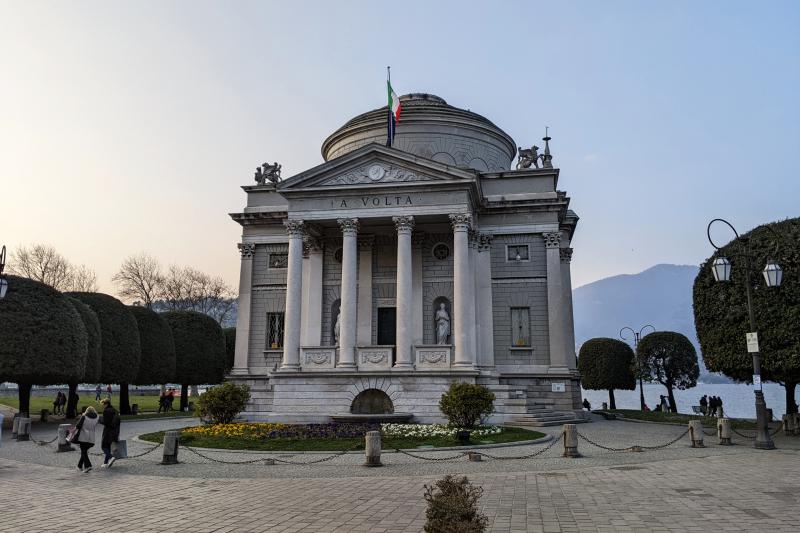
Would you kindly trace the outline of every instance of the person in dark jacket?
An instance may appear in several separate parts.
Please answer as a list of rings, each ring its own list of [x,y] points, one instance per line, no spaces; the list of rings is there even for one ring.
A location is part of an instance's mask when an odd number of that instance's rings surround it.
[[[113,407],[109,399],[104,397],[100,403],[104,406],[101,420],[99,423],[103,425],[103,431],[101,443],[101,448],[105,454],[104,461],[100,468],[107,468],[112,466],[115,460],[111,452],[111,448],[112,444],[118,442],[120,426],[120,418],[118,413]]]

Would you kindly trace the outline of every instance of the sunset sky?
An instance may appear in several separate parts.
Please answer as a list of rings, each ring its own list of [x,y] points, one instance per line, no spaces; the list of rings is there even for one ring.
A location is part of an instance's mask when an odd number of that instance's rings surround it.
[[[102,291],[114,292],[110,278],[126,256],[145,251],[167,264],[190,265],[237,283],[239,226],[227,216],[244,205],[243,185],[252,183],[253,168],[265,161],[282,162],[284,178],[321,163],[320,146],[325,137],[353,116],[386,104],[385,68],[391,64],[393,85],[398,94],[428,92],[488,117],[524,147],[539,141],[549,125],[555,165],[562,170],[558,188],[567,191],[581,219],[574,242],[573,285],[577,286],[609,275],[637,272],[658,263],[698,264],[711,253],[704,231],[710,218],[726,217],[743,232],[763,222],[800,215],[800,3],[796,2],[459,2],[189,2],[0,2],[0,242],[10,248],[39,242],[53,245],[71,261],[95,268]]]

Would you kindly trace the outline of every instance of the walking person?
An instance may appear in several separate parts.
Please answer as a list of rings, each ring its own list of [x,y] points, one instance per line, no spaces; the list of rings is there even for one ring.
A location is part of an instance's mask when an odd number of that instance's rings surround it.
[[[57,415],[58,414],[60,413],[61,399],[62,395],[61,391],[58,391],[56,397],[54,398],[53,405],[53,414]]]
[[[699,403],[701,411],[704,415],[708,415],[708,399],[707,395],[703,395],[700,400]]]
[[[103,425],[103,430],[101,442],[101,448],[105,455],[101,468],[106,468],[112,466],[116,458],[112,455],[111,450],[112,444],[118,442],[121,421],[118,412],[113,407],[109,399],[105,398],[100,401],[103,407],[102,419],[98,422]]]
[[[95,401],[100,401],[101,398],[102,388],[100,384],[99,383],[96,387],[95,392],[96,390],[96,396]]]
[[[717,397],[716,399],[717,409],[717,415],[720,419],[724,416],[723,409],[723,403],[721,397]]]
[[[95,440],[95,430],[99,420],[96,410],[92,406],[88,406],[80,418],[76,426],[78,429],[77,442],[79,445],[81,454],[77,469],[86,474],[92,470],[92,465],[88,455],[88,450],[94,446]]]
[[[715,416],[716,414],[717,405],[717,401],[715,396],[710,396],[708,402],[708,415],[711,416]]]
[[[109,399],[111,399],[112,395],[112,388],[111,384],[108,384],[106,389],[108,396]]]

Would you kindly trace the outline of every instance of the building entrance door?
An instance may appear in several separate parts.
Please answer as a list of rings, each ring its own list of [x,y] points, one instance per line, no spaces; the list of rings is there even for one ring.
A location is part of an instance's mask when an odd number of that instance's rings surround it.
[[[377,336],[377,345],[396,345],[396,307],[378,307]]]

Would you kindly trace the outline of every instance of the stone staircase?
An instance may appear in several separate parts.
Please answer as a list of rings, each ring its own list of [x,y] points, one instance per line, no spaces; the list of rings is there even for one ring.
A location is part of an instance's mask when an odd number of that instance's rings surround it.
[[[534,404],[534,406],[527,409],[527,412],[523,415],[514,417],[511,422],[516,425],[536,427],[557,426],[569,423],[582,423],[590,421],[578,415],[572,411],[557,411],[542,405]]]

